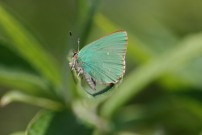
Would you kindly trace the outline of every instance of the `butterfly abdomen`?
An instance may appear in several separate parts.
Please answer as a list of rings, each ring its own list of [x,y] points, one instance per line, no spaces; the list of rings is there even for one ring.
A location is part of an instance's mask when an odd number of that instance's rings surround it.
[[[92,78],[91,77],[91,76],[85,73],[84,72],[84,77],[90,87],[94,90],[96,90],[96,81]]]

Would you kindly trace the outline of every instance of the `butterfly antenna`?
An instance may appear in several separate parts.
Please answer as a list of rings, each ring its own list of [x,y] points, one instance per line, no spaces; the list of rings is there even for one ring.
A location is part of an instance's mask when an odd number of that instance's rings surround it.
[[[69,36],[70,36],[72,41],[74,42],[75,41],[71,31],[69,31]]]
[[[69,34],[71,38],[72,36],[72,41],[75,42],[76,40],[71,31],[69,31]],[[80,48],[80,40],[79,37],[77,41],[78,45],[78,52]]]
[[[72,32],[70,30],[69,32],[70,38],[72,36]]]

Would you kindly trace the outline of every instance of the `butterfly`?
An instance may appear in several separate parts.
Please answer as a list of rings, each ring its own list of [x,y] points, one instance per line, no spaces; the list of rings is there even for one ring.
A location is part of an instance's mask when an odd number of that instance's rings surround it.
[[[128,41],[127,32],[125,31],[118,31],[103,37],[89,44],[84,47],[79,51],[79,49],[76,53],[75,51],[69,63],[71,70],[75,70],[78,76],[81,75],[84,77],[87,83],[91,89],[96,91],[96,85],[98,84],[102,84],[108,86],[113,85],[117,83],[123,78],[126,68],[125,58],[126,54]]]

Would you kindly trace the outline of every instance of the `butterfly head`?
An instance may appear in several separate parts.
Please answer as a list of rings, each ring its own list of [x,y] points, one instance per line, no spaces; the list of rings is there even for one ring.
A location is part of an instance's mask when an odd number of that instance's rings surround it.
[[[75,51],[72,56],[71,61],[69,64],[69,65],[72,71],[73,70],[74,70],[76,66],[77,62],[76,63],[78,56],[78,52]]]

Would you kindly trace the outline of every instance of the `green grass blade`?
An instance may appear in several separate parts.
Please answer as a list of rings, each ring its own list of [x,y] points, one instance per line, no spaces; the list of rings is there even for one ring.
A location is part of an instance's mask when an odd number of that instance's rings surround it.
[[[47,130],[49,125],[50,125],[52,118],[53,120],[54,114],[54,113],[50,111],[44,111],[39,113],[38,113],[30,123],[28,126],[28,128],[25,134],[26,135],[45,135],[46,130]]]
[[[45,96],[50,97],[48,96],[53,96],[49,90],[49,88],[47,82],[41,78],[35,75],[28,73],[17,70],[0,67],[0,86],[16,89],[19,89],[20,91],[34,95],[38,95]]]
[[[10,39],[13,45],[12,46],[14,50],[15,50],[35,68],[39,72],[46,78],[56,85],[59,85],[61,81],[60,82],[60,77],[59,70],[56,66],[53,60],[49,54],[44,50],[43,49],[40,44],[24,27],[11,15],[0,5],[0,26],[3,28],[7,35]]]
[[[7,105],[12,102],[21,102],[37,106],[47,109],[53,110],[57,111],[63,109],[64,107],[63,105],[58,102],[45,98],[33,96],[28,95],[23,93],[16,90],[14,90],[12,91],[7,93],[2,97],[0,102],[1,104],[1,106],[3,106]]]
[[[130,73],[126,78],[125,76],[125,80],[123,83],[117,90],[115,94],[105,103],[101,109],[101,112],[103,116],[107,117],[111,117],[115,111],[125,104],[128,101],[132,98],[140,91],[150,83],[159,77],[168,72],[171,70],[181,67],[187,64],[191,59],[195,58],[201,54],[202,52],[202,34],[198,34],[186,38],[186,39],[182,41],[180,45],[171,51],[162,55],[139,68]]]
[[[100,3],[100,0],[93,0],[89,5],[89,9],[85,17],[85,21],[83,27],[82,26],[81,39],[82,39],[81,42],[81,48],[85,45],[91,30],[93,22],[94,17]]]
[[[91,129],[86,127],[77,121],[79,120],[75,118],[75,116],[70,111],[66,110],[66,111],[59,112],[47,111],[42,111],[38,113],[30,123],[27,129],[26,134],[27,135],[68,135],[66,134],[75,135],[88,135],[92,134],[92,130]]]

